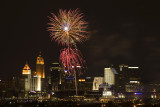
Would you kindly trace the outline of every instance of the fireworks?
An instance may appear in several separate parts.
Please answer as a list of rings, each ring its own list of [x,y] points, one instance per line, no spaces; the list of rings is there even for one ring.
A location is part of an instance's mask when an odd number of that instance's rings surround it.
[[[65,68],[65,69],[69,70],[71,75],[75,74],[74,73],[73,68],[76,69],[77,69],[77,70],[80,74],[79,70],[80,71],[79,69],[82,65],[83,67],[84,62],[83,61],[82,56],[79,50],[77,49],[67,48],[65,48],[61,50],[60,58],[60,62],[62,63]]]
[[[64,70],[68,70],[69,75],[70,75],[74,76],[75,80],[76,94],[77,97],[77,86],[76,73],[78,72],[79,76],[81,73],[80,68],[83,67],[84,62],[82,58],[82,56],[80,52],[76,47],[77,47],[76,44],[78,42],[80,43],[87,39],[87,35],[86,27],[87,29],[87,24],[83,19],[83,14],[79,12],[79,10],[78,9],[74,10],[70,10],[67,12],[66,10],[62,10],[60,9],[58,15],[52,14],[53,17],[49,17],[50,21],[49,25],[51,26],[47,28],[50,33],[50,35],[56,42],[57,40],[59,44],[66,45],[68,47],[61,50],[59,61],[60,59],[61,65],[66,69]]]
[[[83,17],[83,13],[79,13],[81,12],[77,9],[75,10],[70,10],[68,11],[60,9],[58,15],[52,14],[52,17],[49,17],[50,21],[49,25],[48,30],[50,33],[51,38],[53,39],[60,44],[64,45],[62,46],[66,46],[68,47],[61,50],[61,51],[59,60],[61,64],[65,69],[69,71],[70,75],[75,75],[73,74],[77,72],[80,74],[80,68],[83,67],[84,63],[81,53],[77,48],[76,44],[77,44],[78,41],[80,43],[87,39],[87,34],[86,27],[87,29],[87,24],[84,20]],[[76,69],[76,72],[75,71]]]
[[[60,8],[59,13],[57,16],[54,14],[51,15],[54,17],[49,17],[50,21],[49,25],[51,26],[47,28],[50,33],[50,37],[51,36],[53,40],[54,38],[56,42],[57,41],[63,45],[76,45],[76,42],[83,42],[87,37],[86,38],[87,31],[86,33],[87,24],[83,19],[83,14],[79,12],[79,10],[78,9],[74,10],[69,10],[68,12],[65,10],[61,10]]]

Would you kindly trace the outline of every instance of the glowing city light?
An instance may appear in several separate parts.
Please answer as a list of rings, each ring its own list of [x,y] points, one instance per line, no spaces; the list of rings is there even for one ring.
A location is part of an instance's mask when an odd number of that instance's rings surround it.
[[[136,95],[141,95],[143,93],[133,93]]]
[[[32,92],[37,92],[35,91],[29,91]]]
[[[134,69],[138,69],[140,67],[129,67],[127,68]]]

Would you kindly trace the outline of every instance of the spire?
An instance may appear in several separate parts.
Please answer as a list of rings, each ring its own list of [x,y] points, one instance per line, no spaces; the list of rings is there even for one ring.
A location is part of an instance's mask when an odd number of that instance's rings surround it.
[[[41,57],[41,50],[39,53],[39,57]]]
[[[45,78],[45,74],[44,65],[44,60],[42,56],[41,55],[41,51],[40,51],[38,56],[37,56],[36,69],[36,75],[42,77],[40,78]]]
[[[29,66],[27,60],[26,63],[22,71],[22,74],[31,74],[31,70]]]
[[[27,61],[26,62],[26,63],[23,69],[30,69],[30,68]]]
[[[37,64],[44,64],[44,60],[42,56],[41,55],[41,51],[40,51],[38,56],[37,59]]]
[[[28,65],[28,61],[26,61],[26,65]]]

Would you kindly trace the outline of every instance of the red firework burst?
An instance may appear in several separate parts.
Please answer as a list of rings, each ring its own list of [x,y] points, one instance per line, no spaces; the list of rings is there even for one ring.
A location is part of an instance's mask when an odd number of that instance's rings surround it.
[[[77,49],[67,48],[65,48],[61,50],[60,57],[60,61],[62,65],[63,66],[64,66],[66,70],[69,70],[70,75],[73,75],[74,73],[75,68],[78,72],[80,76],[80,73],[81,75],[80,68],[83,66],[84,62],[82,58],[82,56],[79,50]]]

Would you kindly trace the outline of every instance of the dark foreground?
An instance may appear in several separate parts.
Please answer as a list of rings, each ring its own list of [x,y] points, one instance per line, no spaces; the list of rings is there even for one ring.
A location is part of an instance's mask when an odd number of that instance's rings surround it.
[[[17,103],[18,102],[11,100],[13,101],[1,101],[0,103],[0,107],[160,107],[160,103],[152,104],[154,103],[149,103],[149,102],[145,104],[135,104],[131,102],[116,103],[110,102],[106,103],[92,102],[93,103],[89,102],[84,102],[68,101],[55,101],[49,102],[51,101],[36,102],[38,101],[32,102],[25,102],[21,103],[23,102],[19,103],[21,102]]]

